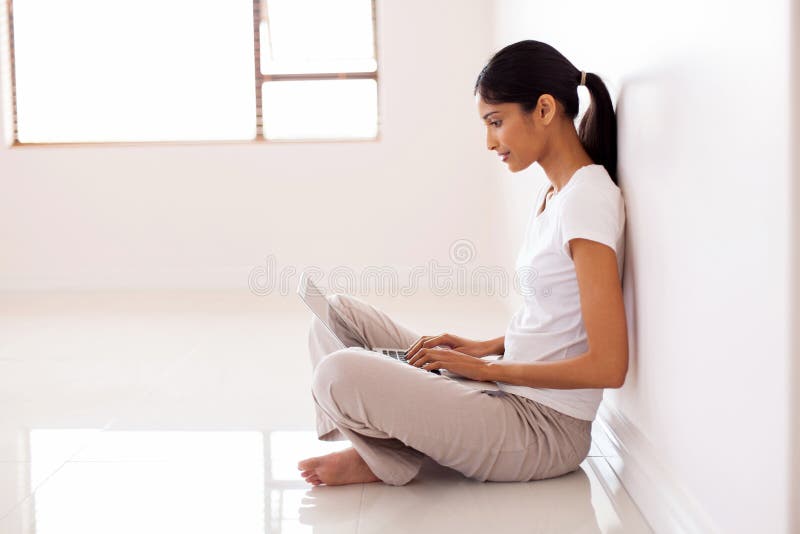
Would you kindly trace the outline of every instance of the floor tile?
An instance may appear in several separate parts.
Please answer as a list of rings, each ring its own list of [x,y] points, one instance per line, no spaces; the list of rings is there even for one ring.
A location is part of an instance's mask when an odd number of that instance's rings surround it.
[[[410,484],[400,487],[366,484],[359,533],[441,532],[446,531],[465,533],[506,532],[601,533],[649,533],[646,526],[623,527],[623,521],[615,511],[614,506],[603,493],[603,489],[587,459],[580,469],[561,477],[524,483],[480,482],[468,479],[453,471],[433,464]]]

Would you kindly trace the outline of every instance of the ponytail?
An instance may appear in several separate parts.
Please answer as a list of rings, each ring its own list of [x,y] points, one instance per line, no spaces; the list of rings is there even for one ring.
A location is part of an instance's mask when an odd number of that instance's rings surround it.
[[[605,85],[600,77],[587,71],[585,84],[591,96],[590,106],[581,119],[578,131],[578,135],[584,148],[594,162],[604,166],[615,184],[617,184],[617,123],[612,101]]]
[[[577,89],[581,78],[581,71],[552,46],[539,41],[525,40],[507,46],[496,53],[481,71],[475,85],[474,94],[480,93],[484,101],[491,104],[510,103],[519,103],[525,113],[534,110],[541,94],[550,94],[563,105],[566,115],[574,122],[578,114],[579,104]],[[603,165],[614,183],[617,184],[617,125],[613,105],[606,86],[600,77],[587,71],[585,83],[591,97],[591,102],[579,125],[578,136],[584,148],[594,163]]]

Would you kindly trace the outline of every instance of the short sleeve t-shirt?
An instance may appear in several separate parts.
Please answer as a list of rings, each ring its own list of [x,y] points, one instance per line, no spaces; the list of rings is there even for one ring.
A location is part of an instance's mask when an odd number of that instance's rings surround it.
[[[589,348],[582,315],[577,277],[569,246],[569,239],[584,238],[607,245],[616,251],[620,280],[623,274],[625,210],[621,191],[601,164],[592,164],[578,169],[560,191],[548,200],[545,209],[540,210],[550,187],[549,181],[538,191],[536,203],[529,217],[524,239],[516,261],[516,286],[523,298],[523,304],[513,316],[505,333],[503,361],[559,361],[585,353]],[[535,388],[496,382],[501,390],[528,398],[578,419],[594,421],[604,389],[559,389]]]

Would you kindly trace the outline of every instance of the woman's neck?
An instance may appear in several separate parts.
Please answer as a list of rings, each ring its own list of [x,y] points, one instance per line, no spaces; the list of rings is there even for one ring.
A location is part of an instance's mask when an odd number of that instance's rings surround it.
[[[583,147],[572,123],[564,128],[564,133],[552,137],[552,144],[546,156],[540,159],[539,163],[545,172],[554,189],[555,195],[564,187],[578,169],[594,163]]]

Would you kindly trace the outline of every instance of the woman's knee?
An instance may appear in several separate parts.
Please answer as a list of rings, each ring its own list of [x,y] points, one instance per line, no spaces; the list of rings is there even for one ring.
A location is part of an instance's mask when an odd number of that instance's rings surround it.
[[[338,350],[329,354],[323,358],[314,370],[312,378],[312,389],[315,394],[321,394],[329,390],[335,385],[339,386],[344,385],[355,377],[364,364],[364,358],[368,357],[362,349],[347,348]]]

